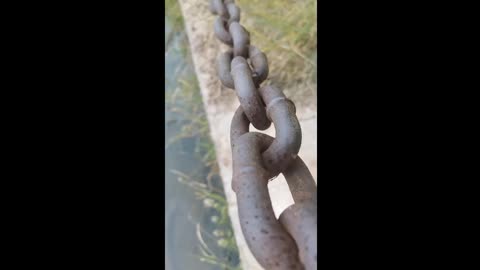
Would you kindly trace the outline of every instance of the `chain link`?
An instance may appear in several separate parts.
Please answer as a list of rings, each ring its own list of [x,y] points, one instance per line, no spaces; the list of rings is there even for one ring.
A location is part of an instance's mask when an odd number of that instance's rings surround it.
[[[226,87],[234,90],[240,102],[232,120],[230,134],[233,165],[232,187],[236,194],[241,228],[250,249],[257,260],[265,269],[317,269],[317,244],[316,240],[317,228],[317,188],[314,180],[306,165],[298,155],[302,137],[300,125],[296,116],[296,109],[294,103],[286,97],[280,89],[272,85],[260,86],[268,77],[269,69],[266,55],[250,43],[250,34],[240,23],[240,10],[233,0],[210,0],[210,11],[218,16],[214,23],[214,35],[222,42],[232,48],[228,51],[220,54],[217,61],[217,70],[220,81]],[[268,181],[273,179],[281,173],[284,175],[295,203],[282,212],[278,220],[275,218],[268,190]],[[250,123],[259,130],[266,130],[272,122],[274,123],[276,138],[257,132],[249,132]]]

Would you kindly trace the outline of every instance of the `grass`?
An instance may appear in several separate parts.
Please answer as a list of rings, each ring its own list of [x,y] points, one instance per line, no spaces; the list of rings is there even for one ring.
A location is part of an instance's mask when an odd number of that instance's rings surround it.
[[[203,202],[204,207],[212,209],[214,213],[209,219],[215,224],[215,230],[211,233],[202,228],[201,222],[196,224],[196,232],[200,245],[199,244],[200,254],[196,256],[200,261],[220,267],[229,270],[241,270],[240,266],[234,261],[228,259],[238,255],[238,250],[230,222],[228,211],[228,204],[224,196],[223,191],[219,189],[196,180],[191,176],[179,171],[171,170],[173,174],[177,175],[177,180],[191,188],[194,192],[197,199]],[[210,246],[206,243],[214,243],[214,247]]]
[[[184,56],[184,62],[175,66],[175,75],[171,78],[167,78],[166,87],[170,87],[165,96],[166,109],[173,116],[171,120],[180,119],[183,123],[178,133],[166,142],[166,147],[188,138],[196,138],[194,153],[210,171],[205,179],[198,179],[198,172],[186,172],[170,171],[177,176],[177,180],[192,189],[196,197],[211,214],[210,218],[216,229],[210,232],[203,228],[201,221],[196,223],[200,254],[196,255],[199,260],[224,269],[235,270],[241,269],[237,264],[229,260],[225,254],[236,254],[238,258],[238,251],[228,215],[228,205],[222,189],[212,183],[212,179],[219,175],[215,152],[215,148],[210,138],[209,127],[198,84],[189,52],[187,40],[184,31],[183,19],[177,0],[165,0],[165,15],[171,26],[171,30],[165,33],[165,42],[166,54],[172,51],[178,52]],[[309,104],[316,101],[316,97],[316,72],[316,45],[316,1],[308,0],[291,1],[283,0],[271,1],[249,0],[236,0],[237,5],[242,9],[242,17],[241,22],[251,34],[251,43],[267,54],[270,70],[270,81],[283,89],[286,95],[297,104]],[[175,48],[170,46],[177,37],[183,38],[181,47]]]
[[[188,120],[183,124],[179,133],[167,141],[165,147],[168,147],[172,144],[186,138],[197,138],[197,141],[194,152],[198,154],[202,153],[199,157],[205,166],[211,168],[212,174],[218,174],[218,167],[215,152],[215,148],[210,138],[209,126],[206,114],[203,106],[202,99],[196,78],[193,74],[181,76],[178,87],[171,93],[166,93],[165,102],[167,110],[176,114],[179,118]]]
[[[184,29],[182,14],[176,0],[166,0],[166,18],[171,26],[170,31],[165,33],[165,56],[182,55],[180,63],[169,64],[168,68],[173,69],[173,76],[166,77],[165,107],[170,119],[166,119],[166,126],[171,121],[180,122],[181,126],[177,133],[167,139],[165,147],[169,147],[180,142],[184,139],[194,139],[195,143],[193,153],[202,163],[209,173],[205,176],[205,172],[191,171],[187,173],[173,170],[170,171],[177,176],[177,180],[191,189],[199,202],[203,202],[204,214],[210,224],[214,227],[213,231],[209,231],[203,226],[204,222],[195,220],[197,231],[199,254],[195,255],[199,261],[213,265],[221,269],[239,270],[238,251],[228,213],[228,205],[221,184],[215,184],[212,180],[219,177],[219,171],[214,146],[210,137],[208,121],[203,105],[199,87],[195,74]]]
[[[207,166],[213,166],[216,162],[214,148],[213,144],[210,139],[209,128],[207,118],[203,107],[202,98],[193,67],[193,63],[188,48],[188,42],[185,35],[182,15],[177,0],[166,0],[165,5],[166,11],[165,15],[171,26],[170,31],[165,33],[166,39],[166,57],[168,52],[176,52],[183,56],[180,63],[177,63],[175,67],[167,67],[175,69],[173,78],[166,78],[166,87],[170,88],[165,94],[165,100],[166,110],[176,116],[166,121],[175,121],[175,119],[183,119],[185,120],[180,132],[175,136],[167,141],[166,147],[182,139],[189,138],[202,138],[197,145],[196,153],[202,152],[206,153],[201,158]],[[178,37],[182,39],[179,47],[170,46],[174,37]]]
[[[261,0],[236,0],[237,5],[241,8],[241,23],[250,33],[252,43],[266,54],[269,61],[270,81],[282,88],[287,96],[299,104],[309,104],[316,101],[316,87],[317,49],[316,0],[300,0],[296,1],[288,0],[265,1]]]
[[[179,6],[177,0],[165,0],[165,19],[169,21],[172,25],[172,29],[173,30],[168,33],[164,33],[166,34],[165,39],[165,49],[166,51],[169,46],[168,46],[172,40],[176,32],[177,33],[183,31],[183,20],[181,11]]]
[[[214,214],[211,217],[214,221],[217,234],[210,233],[202,229],[201,223],[197,223],[197,237],[200,243],[199,247],[200,253],[196,257],[202,262],[217,266],[222,269],[235,270],[240,270],[239,266],[231,263],[223,253],[231,254],[238,257],[238,252],[228,213],[228,205],[223,190],[212,183],[212,179],[219,174],[218,164],[217,163],[214,146],[210,138],[208,122],[206,116],[203,106],[202,99],[195,76],[188,72],[180,72],[178,87],[173,91],[166,94],[166,109],[177,115],[179,119],[186,119],[178,133],[167,141],[166,147],[179,142],[183,139],[192,138],[196,139],[194,154],[203,164],[207,168],[209,172],[205,180],[201,179],[197,179],[200,173],[194,171],[188,173],[172,170],[171,173],[177,175],[177,180],[192,189],[197,199],[202,202],[205,208],[213,210]],[[216,249],[210,248],[206,242],[216,243]],[[204,241],[205,236],[211,241]]]

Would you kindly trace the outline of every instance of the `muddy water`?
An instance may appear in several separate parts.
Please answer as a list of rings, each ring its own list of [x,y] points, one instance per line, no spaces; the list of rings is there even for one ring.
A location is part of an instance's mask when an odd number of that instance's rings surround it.
[[[200,242],[198,236],[197,228],[199,224],[203,230],[210,233],[215,230],[216,226],[211,217],[217,214],[213,209],[205,207],[201,201],[195,197],[194,190],[177,180],[178,176],[171,171],[179,171],[188,174],[195,172],[195,179],[206,179],[210,169],[203,164],[196,154],[196,144],[199,143],[199,138],[186,138],[169,145],[165,150],[165,264],[166,270],[182,270],[197,269],[201,270],[224,269],[234,269],[228,267],[205,263],[198,257],[201,253],[199,248]],[[194,76],[194,72],[189,53],[186,35],[182,30],[172,30],[172,24],[166,16],[165,31],[166,46],[165,59],[165,92],[168,93],[179,87],[179,76],[189,75]],[[180,114],[165,110],[165,143],[180,133],[183,126],[191,120],[183,118]],[[217,256],[233,265],[238,264],[238,254],[224,251],[216,247]],[[217,243],[216,238],[206,242],[213,246]],[[222,191],[221,181],[217,181],[217,187]]]

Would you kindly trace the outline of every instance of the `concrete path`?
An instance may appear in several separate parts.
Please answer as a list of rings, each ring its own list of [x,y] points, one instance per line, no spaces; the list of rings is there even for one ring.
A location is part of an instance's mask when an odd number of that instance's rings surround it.
[[[215,38],[213,31],[213,24],[215,16],[211,14],[208,8],[209,1],[203,0],[179,0],[184,19],[196,73],[198,79],[209,124],[212,139],[214,143],[218,162],[227,200],[229,205],[229,213],[239,250],[242,268],[250,270],[263,269],[250,252],[242,233],[239,221],[235,194],[231,188],[232,172],[232,158],[230,146],[230,126],[233,115],[239,104],[235,92],[222,86],[217,76],[216,69],[216,62],[217,56],[229,48]],[[304,108],[297,107],[297,114],[302,130],[302,144],[299,154],[310,170],[316,181],[317,177],[317,142],[316,107]],[[293,199],[289,191],[284,177],[281,175],[276,179],[272,181],[268,185],[274,211],[276,216],[293,203]],[[275,131],[273,125],[267,130],[262,132],[275,137]],[[252,125],[250,131],[258,131]],[[251,44],[256,44],[254,39]]]

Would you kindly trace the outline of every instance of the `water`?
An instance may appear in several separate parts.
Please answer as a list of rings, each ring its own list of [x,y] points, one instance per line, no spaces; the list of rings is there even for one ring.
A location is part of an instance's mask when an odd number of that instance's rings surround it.
[[[197,135],[194,129],[193,136],[187,136],[167,145],[165,152],[165,197],[166,201],[165,210],[165,258],[167,270],[176,270],[197,269],[201,270],[226,269],[235,269],[239,262],[238,255],[227,212],[220,178],[216,174],[207,182],[207,177],[212,171],[212,167],[201,160],[211,149],[207,147],[211,144],[208,137]],[[178,27],[178,22],[166,15],[165,37],[168,41],[165,57],[165,94],[171,96],[175,91],[178,98],[167,98],[165,117],[165,136],[166,144],[179,135],[186,133],[185,129],[190,125],[193,119],[187,114],[202,107],[198,88],[188,48],[188,41],[182,27]],[[202,122],[206,121],[205,114],[197,114]],[[196,183],[193,187],[187,183]],[[180,183],[179,178],[185,180]]]

